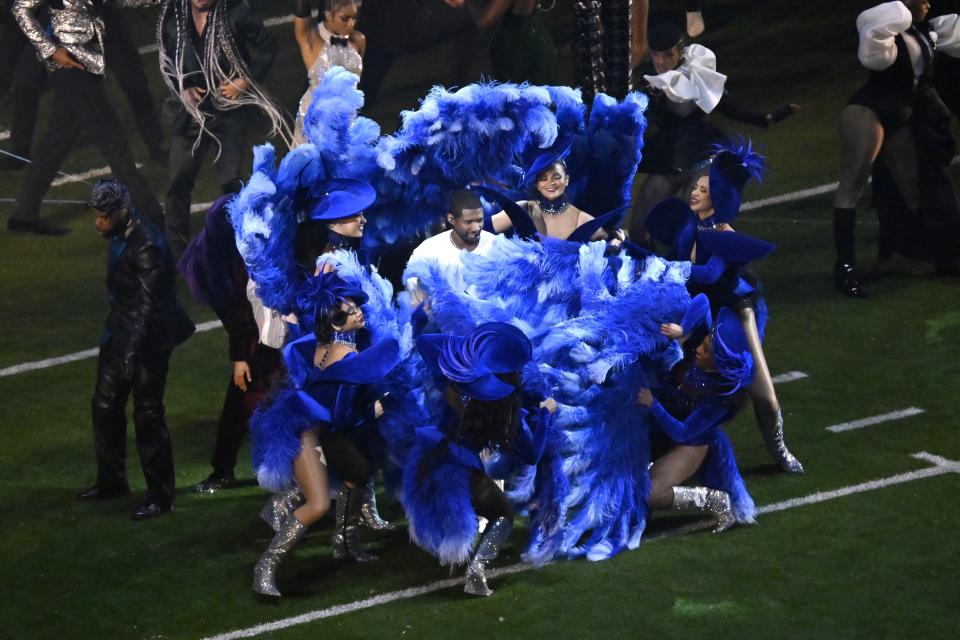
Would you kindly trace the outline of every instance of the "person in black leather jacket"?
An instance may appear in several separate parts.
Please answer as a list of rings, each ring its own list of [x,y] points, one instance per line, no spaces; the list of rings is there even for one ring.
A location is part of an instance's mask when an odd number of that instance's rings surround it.
[[[154,517],[171,511],[174,493],[174,474],[171,443],[164,417],[163,397],[169,361],[173,348],[194,332],[194,326],[178,302],[175,286],[175,263],[167,241],[159,230],[130,206],[130,195],[119,179],[97,181],[86,204],[95,212],[95,227],[110,243],[107,278],[110,307],[102,335],[97,370],[97,380],[91,403],[94,443],[98,469],[96,483],[76,497],[82,501],[119,497],[129,493],[125,467],[126,431],[125,404],[132,390],[137,448],[147,485],[146,502],[132,513],[134,521]]]

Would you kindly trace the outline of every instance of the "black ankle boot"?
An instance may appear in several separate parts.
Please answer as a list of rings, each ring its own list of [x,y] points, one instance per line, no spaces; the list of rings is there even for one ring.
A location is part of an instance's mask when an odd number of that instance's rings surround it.
[[[851,263],[838,262],[834,265],[834,278],[836,289],[848,297],[864,299],[868,297],[861,284],[859,278],[855,265]]]

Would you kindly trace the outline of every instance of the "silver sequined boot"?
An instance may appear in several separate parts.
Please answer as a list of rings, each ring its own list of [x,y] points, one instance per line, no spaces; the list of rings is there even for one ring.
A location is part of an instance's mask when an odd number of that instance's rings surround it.
[[[293,511],[303,504],[304,498],[298,489],[296,488],[283,493],[273,493],[264,506],[260,513],[261,519],[269,525],[277,533],[281,525]]]
[[[367,562],[378,560],[377,556],[365,550],[359,542],[358,533],[358,528],[360,520],[360,507],[362,503],[362,489],[351,489],[344,483],[341,487],[336,500],[336,529],[332,539],[333,557],[338,560],[350,558],[358,562]]]
[[[783,471],[790,473],[803,474],[804,469],[801,463],[788,449],[784,440],[782,411],[778,406],[775,412],[770,412],[755,404],[754,410],[758,425],[762,433],[766,447],[771,455]]]
[[[673,510],[681,511],[694,509],[702,512],[707,510],[717,518],[717,524],[713,530],[714,534],[725,531],[735,524],[736,520],[733,514],[729,495],[723,491],[699,487],[674,486],[673,491]]]
[[[279,598],[281,595],[276,586],[276,574],[278,566],[284,557],[302,536],[308,527],[297,520],[291,513],[287,519],[283,522],[274,538],[255,566],[254,571],[253,590],[260,594]]]
[[[381,518],[378,512],[376,500],[375,485],[373,478],[367,484],[364,491],[364,499],[361,508],[361,524],[372,530],[392,530],[396,528],[394,524]]]
[[[486,564],[496,558],[512,531],[513,522],[504,517],[500,517],[488,525],[467,568],[464,589],[465,593],[480,596],[489,596],[494,592],[488,587],[485,572]]]

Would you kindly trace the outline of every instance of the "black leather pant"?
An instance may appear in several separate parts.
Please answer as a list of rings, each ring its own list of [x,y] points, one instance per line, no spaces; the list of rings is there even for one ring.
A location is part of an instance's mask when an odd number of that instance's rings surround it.
[[[470,479],[470,490],[472,503],[477,514],[492,522],[501,517],[507,518],[512,523],[514,516],[514,509],[504,493],[490,477],[479,471],[472,469]]]
[[[96,386],[91,402],[94,442],[97,465],[97,487],[106,492],[127,489],[126,466],[126,422],[125,407],[129,393],[133,392],[136,444],[147,486],[147,501],[170,505],[174,496],[174,471],[170,436],[166,425],[163,398],[171,350],[145,351],[141,353],[132,379],[125,379],[120,357],[108,345],[101,348],[98,361]]]

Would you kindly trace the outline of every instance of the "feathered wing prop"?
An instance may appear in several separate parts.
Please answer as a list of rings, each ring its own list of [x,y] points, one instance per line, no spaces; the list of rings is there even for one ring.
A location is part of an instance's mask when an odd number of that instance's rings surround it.
[[[267,306],[284,313],[295,313],[302,318],[313,318],[312,308],[302,308],[304,280],[295,262],[294,239],[303,210],[321,195],[322,184],[331,178],[346,177],[375,181],[381,173],[375,162],[375,144],[379,135],[379,127],[370,120],[356,116],[362,103],[362,93],[357,90],[357,76],[335,66],[327,72],[315,92],[315,98],[308,112],[305,129],[311,143],[298,146],[285,156],[277,168],[273,146],[266,144],[255,148],[252,177],[229,206],[229,212],[236,236],[238,248],[257,287],[258,294]]]
[[[647,107],[647,96],[639,92],[631,92],[621,103],[602,93],[595,97],[585,135],[585,153],[574,155],[569,168],[573,178],[578,175],[586,176],[586,181],[581,193],[571,194],[571,198],[583,211],[596,215],[630,204],[632,184],[637,167],[642,157],[643,139],[647,123],[644,113]]]
[[[401,114],[402,126],[395,134],[381,138],[377,148],[377,161],[385,173],[384,179],[376,184],[380,200],[369,212],[364,242],[373,249],[402,239],[411,238],[446,212],[447,200],[452,191],[476,182],[516,183],[520,173],[513,161],[527,146],[548,147],[557,138],[557,120],[551,108],[551,94],[545,87],[510,84],[476,83],[452,92],[440,87],[433,88],[416,111],[406,111]]]

